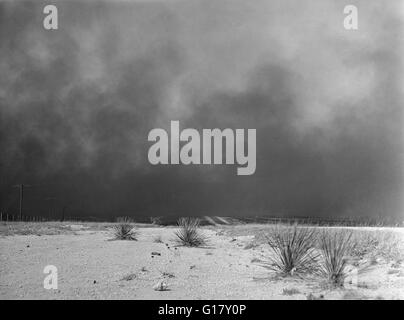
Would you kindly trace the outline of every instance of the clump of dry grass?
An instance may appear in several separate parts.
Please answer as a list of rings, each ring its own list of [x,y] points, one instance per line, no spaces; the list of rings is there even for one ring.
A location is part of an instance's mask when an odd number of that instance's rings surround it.
[[[267,242],[271,250],[271,254],[269,257],[269,261],[261,262],[261,265],[282,275],[289,275],[309,273],[316,269],[316,256],[314,249],[316,237],[315,229],[300,227],[295,225],[292,227],[287,227],[275,226],[271,233],[267,237]]]
[[[134,230],[134,226],[132,224],[132,220],[129,218],[125,217],[121,217],[117,219],[118,224],[113,227],[114,231],[114,240],[129,240],[136,241],[137,239],[138,234],[136,230]]]
[[[360,260],[367,260],[377,264],[379,258],[387,262],[392,261],[399,261],[404,259],[404,253],[403,240],[400,234],[392,231],[366,230],[354,230],[352,237],[352,241],[357,244],[352,249],[351,255]]]
[[[357,230],[352,235],[352,240],[358,244],[352,248],[351,253],[354,257],[359,259],[363,259],[367,257],[372,257],[376,255],[379,247],[381,243],[380,244],[380,239],[378,235],[373,231],[361,231]]]
[[[162,224],[162,220],[161,217],[150,217],[150,222],[154,225],[160,225]]]
[[[196,247],[205,246],[207,238],[199,231],[200,220],[196,218],[192,218],[186,217],[188,218],[180,218],[178,221],[179,230],[175,231],[176,238],[177,236],[176,242],[180,245],[191,247]]]
[[[324,230],[319,237],[319,246],[321,250],[321,256],[320,254],[318,274],[326,279],[329,283],[335,286],[342,286],[346,277],[348,272],[347,268],[349,255],[353,252],[356,242],[352,240],[352,232],[348,231],[336,231]]]
[[[404,244],[402,236],[396,233],[392,232],[387,232],[385,233],[379,233],[378,237],[379,239],[379,245],[376,251],[378,255],[383,257],[387,261],[399,261],[404,260]]]
[[[137,278],[137,274],[133,273],[131,273],[127,275],[122,278],[121,281],[129,281],[133,280]]]

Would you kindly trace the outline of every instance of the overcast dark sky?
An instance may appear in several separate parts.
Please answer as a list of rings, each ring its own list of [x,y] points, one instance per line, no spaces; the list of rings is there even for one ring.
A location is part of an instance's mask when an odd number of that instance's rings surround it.
[[[347,216],[361,215],[384,216],[402,216],[404,171],[403,97],[404,9],[401,1],[348,1],[359,7],[359,31],[347,31],[343,27],[345,1],[200,0],[186,1],[55,1],[59,11],[59,31],[45,31],[42,25],[44,3],[37,1],[0,1],[0,108],[1,206],[3,210],[16,211],[18,203],[18,190],[11,187],[18,182],[35,185],[26,190],[25,211],[29,214],[49,214],[50,208],[67,207],[70,215],[253,215],[257,214]],[[236,166],[153,166],[148,163],[148,131],[158,127],[168,128],[171,120],[180,120],[181,128],[257,128],[257,169],[253,176],[236,176]]]

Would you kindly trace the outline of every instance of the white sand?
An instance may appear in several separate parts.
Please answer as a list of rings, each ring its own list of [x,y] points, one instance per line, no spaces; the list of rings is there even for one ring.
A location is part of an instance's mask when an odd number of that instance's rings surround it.
[[[111,233],[104,231],[91,231],[83,229],[76,234],[39,236],[33,235],[26,236],[18,235],[0,237],[0,299],[305,299],[311,293],[316,296],[324,295],[325,299],[364,298],[404,299],[404,269],[401,265],[392,270],[391,263],[381,261],[366,273],[359,275],[359,288],[327,290],[316,281],[301,279],[286,279],[274,280],[269,271],[250,261],[268,252],[264,245],[244,250],[245,245],[251,242],[252,236],[231,237],[219,232],[219,227],[203,228],[204,232],[210,237],[210,248],[189,248],[181,247],[174,249],[174,227],[154,228],[139,228],[139,241],[107,241],[112,238]],[[47,290],[42,286],[45,275],[42,271],[46,265],[55,265],[58,270],[58,290]],[[153,286],[162,278],[167,282],[169,291],[154,291]],[[300,293],[289,295],[282,294],[284,289],[296,288]],[[160,234],[164,243],[155,243],[154,238]],[[128,275],[132,275],[133,280],[121,280]],[[151,252],[159,252],[161,256],[152,257]]]

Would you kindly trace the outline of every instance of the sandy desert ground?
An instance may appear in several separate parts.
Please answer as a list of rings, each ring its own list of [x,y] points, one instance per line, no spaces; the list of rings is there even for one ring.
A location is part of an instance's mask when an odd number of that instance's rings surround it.
[[[267,232],[269,227],[264,225],[214,226],[203,227],[202,232],[209,237],[209,245],[203,248],[175,247],[175,227],[164,227],[148,225],[138,225],[138,241],[112,241],[111,224],[61,223],[33,223],[23,227],[17,223],[2,223],[0,230],[0,299],[404,299],[404,266],[400,252],[389,257],[379,256],[363,256],[358,265],[367,265],[359,272],[357,285],[343,288],[325,286],[322,280],[314,277],[278,277],[255,262],[269,254],[267,245],[258,235]],[[58,271],[58,290],[44,290],[43,281],[46,276],[43,272],[46,265],[55,265]],[[355,228],[354,232],[361,231],[387,234],[404,243],[404,228]],[[167,291],[155,291],[152,287],[163,279],[168,285]]]

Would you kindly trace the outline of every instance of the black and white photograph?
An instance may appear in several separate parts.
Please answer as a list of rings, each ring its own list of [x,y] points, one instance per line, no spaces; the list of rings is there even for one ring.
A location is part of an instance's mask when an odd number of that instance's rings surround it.
[[[241,317],[253,309],[252,300],[404,300],[404,0],[0,0],[0,300],[153,300],[156,305],[147,312],[169,319],[219,315]]]

